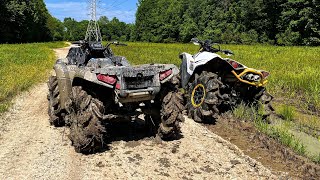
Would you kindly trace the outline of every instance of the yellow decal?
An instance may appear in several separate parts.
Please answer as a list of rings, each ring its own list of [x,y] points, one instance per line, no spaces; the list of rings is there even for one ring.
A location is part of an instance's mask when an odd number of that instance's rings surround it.
[[[201,84],[199,84],[193,89],[191,97],[191,102],[193,106],[193,107],[197,108],[201,106],[203,103],[205,99],[206,94],[205,87]],[[195,95],[196,91],[200,89],[200,87],[203,91],[203,96],[201,97],[201,101],[197,103],[196,101],[195,103]]]

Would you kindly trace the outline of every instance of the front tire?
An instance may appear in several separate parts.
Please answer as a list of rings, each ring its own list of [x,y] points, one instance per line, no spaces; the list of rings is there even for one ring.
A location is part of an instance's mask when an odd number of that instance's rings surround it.
[[[64,119],[65,113],[62,111],[60,103],[60,95],[57,77],[55,76],[50,76],[49,79],[48,83],[47,83],[49,91],[47,98],[49,102],[48,105],[48,112],[50,125],[52,125],[56,127],[61,127],[65,125],[65,121]]]
[[[180,123],[184,121],[184,118],[182,112],[184,110],[182,93],[180,92],[170,92],[164,97],[161,110],[161,122],[158,131],[158,135],[164,140],[176,138],[177,136],[180,132]]]
[[[160,97],[159,102],[162,102],[161,105],[160,115],[161,119],[158,130],[158,134],[157,134],[161,139],[166,140],[171,140],[177,138],[181,131],[180,123],[184,121],[183,113],[184,107],[184,100],[182,94],[179,90],[180,81],[177,77],[173,77],[173,79],[169,82],[168,82],[163,85],[162,92],[160,92]],[[153,118],[156,119],[158,118]]]
[[[273,96],[267,92],[268,91],[264,88],[260,88],[257,94],[255,95],[254,99],[254,103],[258,108],[260,105],[260,110],[261,108],[263,112],[261,112],[261,113],[263,120],[269,119],[267,118],[274,112],[274,108],[272,107],[271,102],[273,100]]]
[[[187,99],[187,104],[188,116],[193,119],[197,122],[209,122],[218,118],[219,112],[218,107],[222,98],[220,94],[220,88],[222,84],[218,78],[217,74],[211,72],[203,71],[198,77],[197,73],[194,82],[189,83]]]
[[[72,88],[72,101],[73,113],[71,117],[71,123],[69,139],[71,140],[72,144],[75,148],[75,151],[81,153],[92,153],[96,152],[100,150],[104,147],[104,136],[106,132],[105,128],[101,123],[103,117],[104,111],[104,106],[102,102],[88,94],[81,86],[76,86]]]

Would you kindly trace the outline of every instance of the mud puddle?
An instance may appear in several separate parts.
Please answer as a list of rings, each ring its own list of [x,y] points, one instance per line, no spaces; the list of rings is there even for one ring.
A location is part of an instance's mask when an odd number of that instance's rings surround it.
[[[315,179],[319,179],[320,175],[320,166],[315,164],[309,160],[303,157],[296,155],[293,151],[286,147],[285,147],[273,139],[270,138],[263,134],[259,133],[251,123],[247,122],[242,122],[234,119],[229,115],[226,114],[217,121],[215,125],[205,125],[208,129],[216,134],[229,141],[237,146],[247,155],[255,159],[260,162],[266,167],[270,169],[275,173],[279,173],[283,172],[287,173],[287,178]]]

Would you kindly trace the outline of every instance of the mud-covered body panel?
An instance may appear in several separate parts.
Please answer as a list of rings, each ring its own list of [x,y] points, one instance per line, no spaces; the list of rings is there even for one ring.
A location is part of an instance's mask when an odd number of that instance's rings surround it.
[[[179,56],[182,60],[181,69],[180,67],[181,74],[182,80],[181,78],[182,87],[186,88],[188,83],[190,79],[194,74],[202,72],[205,69],[210,69],[209,71],[217,73],[221,75],[225,81],[230,83],[239,82],[253,86],[259,86],[257,87],[263,86],[268,82],[262,74],[263,70],[258,70],[250,68],[232,59],[227,58],[223,58],[219,55],[215,53],[209,52],[200,52],[194,55],[192,55],[187,53],[183,53]],[[251,78],[249,81],[246,76],[248,74],[258,78]],[[260,80],[253,80],[258,79]]]
[[[155,99],[156,94],[160,93],[161,85],[179,73],[179,69],[175,65],[169,64],[150,64],[135,66],[114,66],[112,61],[108,58],[103,59],[94,59],[90,60],[87,66],[67,65],[67,59],[62,59],[58,60],[54,67],[57,75],[61,97],[60,99],[62,107],[65,108],[71,93],[72,86],[75,79],[80,79],[99,85],[109,88],[114,90],[118,97],[118,101],[122,103],[134,102],[138,102]],[[97,78],[98,75],[102,75],[116,77],[116,83],[112,84],[105,83]],[[160,73],[164,72],[169,70],[173,71],[169,76],[162,80],[160,80]]]

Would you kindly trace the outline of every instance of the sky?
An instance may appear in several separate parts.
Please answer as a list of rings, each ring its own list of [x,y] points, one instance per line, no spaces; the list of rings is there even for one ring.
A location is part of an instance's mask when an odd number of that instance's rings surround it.
[[[49,11],[51,15],[63,21],[64,17],[71,17],[78,21],[90,19],[89,12],[90,14],[88,2],[91,0],[44,0]],[[97,19],[101,16],[107,16],[110,21],[113,17],[117,17],[121,21],[128,23],[135,23],[135,14],[137,9],[137,5],[138,0],[97,0],[98,4],[97,13]]]

